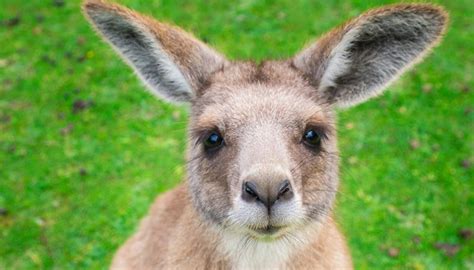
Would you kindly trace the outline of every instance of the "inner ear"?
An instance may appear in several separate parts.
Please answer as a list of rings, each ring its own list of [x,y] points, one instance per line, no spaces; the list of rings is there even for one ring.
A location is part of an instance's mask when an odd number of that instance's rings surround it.
[[[194,95],[192,89],[182,72],[167,53],[163,49],[155,36],[146,29],[130,21],[126,21],[119,17],[108,19],[108,22],[101,25],[102,31],[116,48],[122,48],[117,50],[135,70],[137,74],[146,84],[150,88],[165,98],[180,102],[189,101]]]
[[[189,34],[178,28],[155,20],[149,17],[140,14],[119,5],[110,3],[100,0],[89,0],[84,3],[83,7],[85,14],[98,31],[136,72],[139,77],[148,87],[156,95],[170,101],[180,102],[191,101],[196,93],[215,71],[222,67],[226,62],[225,58]]]
[[[296,67],[304,72],[310,80],[318,89],[318,93],[330,103],[333,103],[340,107],[345,107],[357,104],[370,98],[382,92],[390,83],[411,66],[416,63],[435,45],[442,35],[447,21],[447,16],[443,9],[429,5],[423,4],[419,5],[396,5],[370,11],[323,36],[320,40],[296,56],[293,62]]]

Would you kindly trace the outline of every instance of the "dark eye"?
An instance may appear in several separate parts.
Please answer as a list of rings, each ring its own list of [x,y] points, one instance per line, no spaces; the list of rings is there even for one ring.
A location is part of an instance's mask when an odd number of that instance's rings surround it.
[[[307,146],[312,147],[316,147],[320,145],[321,141],[321,136],[319,132],[313,129],[307,129],[304,134],[303,137],[303,141]]]
[[[219,133],[214,131],[215,132],[210,133],[203,143],[206,151],[213,150],[214,150],[222,146],[224,141],[222,137]]]

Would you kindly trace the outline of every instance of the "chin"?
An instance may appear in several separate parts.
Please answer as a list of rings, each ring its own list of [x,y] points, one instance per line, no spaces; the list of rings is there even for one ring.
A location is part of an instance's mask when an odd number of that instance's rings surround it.
[[[220,247],[227,254],[228,258],[232,258],[235,265],[239,265],[241,269],[276,269],[280,268],[281,264],[314,240],[313,237],[319,230],[321,226],[319,222],[314,220],[305,219],[303,220],[298,220],[284,226],[274,226],[270,225],[266,227],[232,226],[221,230],[222,240]]]

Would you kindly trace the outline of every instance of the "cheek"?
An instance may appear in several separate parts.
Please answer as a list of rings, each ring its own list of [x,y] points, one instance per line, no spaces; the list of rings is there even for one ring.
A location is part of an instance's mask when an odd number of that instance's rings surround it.
[[[308,215],[314,218],[320,218],[321,215],[326,215],[332,206],[338,186],[338,158],[335,153],[323,152],[317,153],[319,154],[308,153],[301,155],[295,166],[294,170],[295,183],[301,196],[303,205]]]
[[[220,156],[216,156],[212,158],[205,157],[191,161],[188,166],[188,174],[190,193],[194,203],[194,205],[201,214],[207,219],[217,223],[222,223],[226,217],[232,204],[231,197],[231,188],[228,181],[230,172],[229,163],[224,162]]]
[[[302,184],[306,191],[311,190],[311,186],[315,188],[318,186],[323,187],[333,187],[338,181],[337,169],[338,167],[338,158],[330,154],[326,153],[319,153],[314,156],[308,158],[308,160],[305,165],[300,167],[299,172],[301,175]]]

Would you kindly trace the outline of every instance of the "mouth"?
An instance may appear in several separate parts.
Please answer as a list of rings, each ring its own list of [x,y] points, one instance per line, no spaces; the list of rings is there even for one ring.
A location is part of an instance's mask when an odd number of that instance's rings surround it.
[[[254,231],[258,233],[258,234],[267,235],[271,235],[275,234],[280,231],[283,227],[273,226],[269,225],[269,226],[254,229]]]
[[[284,226],[275,226],[269,225],[265,227],[255,228],[251,228],[251,236],[255,238],[260,240],[269,241],[277,239],[283,235],[284,233]]]

